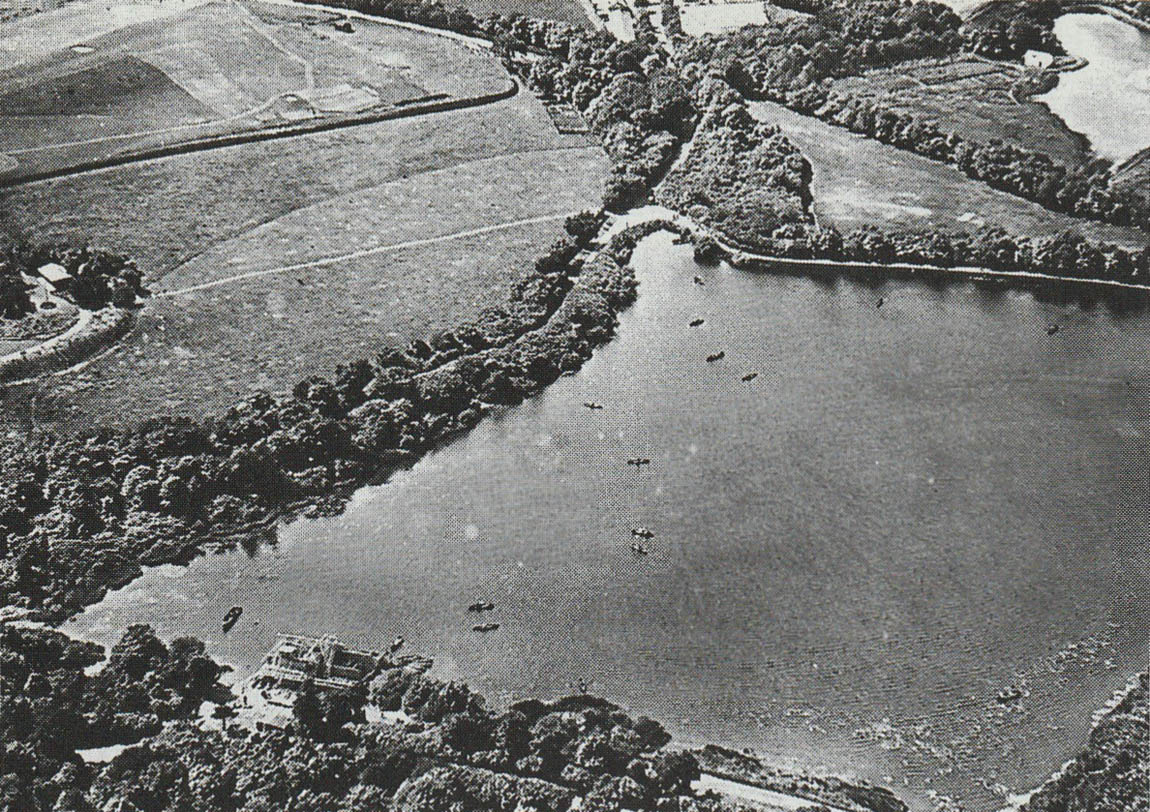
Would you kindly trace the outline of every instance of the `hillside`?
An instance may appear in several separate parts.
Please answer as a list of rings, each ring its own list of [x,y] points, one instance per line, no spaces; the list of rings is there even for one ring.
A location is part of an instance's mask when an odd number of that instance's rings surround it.
[[[1115,169],[1111,185],[1122,190],[1139,194],[1146,198],[1150,199],[1150,148],[1146,148],[1125,161]]]

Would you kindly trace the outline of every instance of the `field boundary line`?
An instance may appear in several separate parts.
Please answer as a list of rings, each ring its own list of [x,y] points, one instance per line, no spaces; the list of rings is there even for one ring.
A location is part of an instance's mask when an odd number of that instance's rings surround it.
[[[514,97],[519,91],[519,83],[509,78],[508,86],[503,90],[478,96],[443,100],[391,109],[381,112],[336,119],[324,119],[303,124],[206,137],[78,163],[67,167],[40,170],[11,178],[0,177],[0,188],[10,188],[41,181],[57,179],[145,161],[258,142],[306,135],[406,118],[484,106]]]
[[[369,256],[471,237],[503,230],[568,218],[573,212],[563,212],[491,225],[445,235],[406,241],[304,262],[236,274],[225,278],[197,284],[173,291],[162,291],[154,294],[153,298],[168,298],[241,281],[277,274],[312,269]]]

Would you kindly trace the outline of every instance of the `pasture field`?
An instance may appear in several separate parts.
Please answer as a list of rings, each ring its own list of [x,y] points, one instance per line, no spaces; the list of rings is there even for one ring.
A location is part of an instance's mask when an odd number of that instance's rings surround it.
[[[510,86],[508,77],[494,60],[461,44],[428,34],[361,20],[350,34],[335,29],[336,15],[304,9],[246,4],[237,0],[213,0],[164,18],[129,24],[97,36],[73,41],[71,29],[42,32],[39,51],[28,44],[21,60],[0,72],[0,180],[17,180],[22,176],[217,136],[276,128],[300,128],[322,119],[350,120],[432,98],[465,98],[498,92]]]
[[[1030,236],[1048,236],[1071,230],[1093,239],[1135,248],[1146,245],[1149,238],[1137,229],[1118,227],[1059,214],[966,177],[957,169],[878,142],[765,101],[749,105],[755,117],[778,125],[813,164],[812,190],[819,219],[845,232],[870,223],[891,231],[931,228],[951,233],[976,231],[982,225],[997,226],[1013,233]]]
[[[399,346],[477,315],[485,307],[499,305],[542,247],[560,236],[561,219],[354,260],[312,270],[272,275],[149,302],[134,328],[112,351],[75,372],[16,387],[0,388],[1,425],[24,429],[34,413],[40,423],[72,428],[95,424],[128,425],[159,414],[215,414],[256,390],[282,391],[309,374],[330,374],[336,364],[374,355],[385,345]]]
[[[8,228],[42,240],[87,241],[136,256],[152,290],[163,293],[255,273],[185,294],[155,296],[146,303],[132,332],[110,351],[74,372],[0,391],[6,426],[28,427],[30,413],[43,422],[74,426],[90,423],[126,423],[155,414],[211,414],[259,388],[281,391],[308,374],[329,374],[336,363],[370,355],[389,343],[398,345],[459,322],[504,301],[512,283],[561,233],[564,214],[597,206],[609,160],[583,136],[560,134],[538,100],[525,93],[491,105],[155,160],[4,190]],[[274,269],[348,254],[361,256],[283,272]],[[488,228],[467,238],[451,235]],[[392,250],[390,246],[414,241],[419,244]]]
[[[91,244],[134,256],[151,286],[178,265],[219,243],[292,211],[393,180],[486,157],[586,145],[586,137],[559,135],[542,105],[524,93],[492,105],[220,149],[150,161],[12,188],[0,193],[8,210],[4,230],[43,241]],[[588,170],[595,185],[601,181],[596,166]]]
[[[964,138],[984,143],[994,139],[1046,154],[1056,161],[1072,167],[1081,165],[1092,157],[1088,140],[1071,129],[1043,103],[1025,99],[1025,92],[1015,86],[1025,75],[1017,68],[972,57],[962,57],[951,60],[922,60],[838,80],[833,89],[847,96],[878,101],[885,107],[911,114],[922,120],[934,120],[945,132],[956,132]]]

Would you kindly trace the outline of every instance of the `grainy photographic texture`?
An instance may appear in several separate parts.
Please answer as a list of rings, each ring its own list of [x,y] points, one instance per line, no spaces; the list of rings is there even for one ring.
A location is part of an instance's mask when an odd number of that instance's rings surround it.
[[[0,0],[0,811],[48,812],[1150,812],[1150,2],[1064,0],[326,0]]]

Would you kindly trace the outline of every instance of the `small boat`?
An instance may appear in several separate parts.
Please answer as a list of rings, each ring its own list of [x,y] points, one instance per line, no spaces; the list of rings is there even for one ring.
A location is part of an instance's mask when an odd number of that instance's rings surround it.
[[[741,379],[742,381],[747,382],[751,381],[758,377],[758,372],[753,372],[743,375]]]
[[[1022,688],[1012,685],[1007,688],[1000,691],[996,696],[996,701],[1001,705],[1006,705],[1017,701],[1023,698],[1025,694]]]
[[[402,636],[397,636],[391,645],[389,651],[393,654],[395,653],[404,645],[405,641]]]
[[[1052,336],[1059,332],[1061,328],[1059,324],[1050,324],[1046,329],[1046,333],[1048,336]]]
[[[468,606],[468,611],[477,613],[481,612],[494,610],[495,604],[491,602],[477,602]]]
[[[706,361],[709,363],[717,361],[723,359],[725,356],[725,351],[720,351],[720,352],[713,354],[707,356]]]
[[[645,556],[649,554],[650,551],[643,545],[637,542],[630,544],[631,551],[637,555]]]
[[[631,534],[636,537],[647,539],[652,539],[655,535],[652,531],[644,527],[640,527],[631,529]]]
[[[583,405],[586,408],[590,410],[600,410],[604,408],[601,404],[594,402],[584,402]]]
[[[635,467],[640,468],[645,465],[650,465],[652,461],[648,458],[635,457],[637,458],[631,458],[627,460],[627,464]]]
[[[500,628],[500,624],[492,622],[492,623],[477,624],[472,627],[473,631],[484,633],[490,632]]]
[[[705,323],[703,318],[696,318],[689,323],[689,327],[697,327],[701,326]]]
[[[242,607],[237,606],[233,606],[224,616],[222,624],[222,628],[225,633],[234,627],[238,621],[243,611]]]

